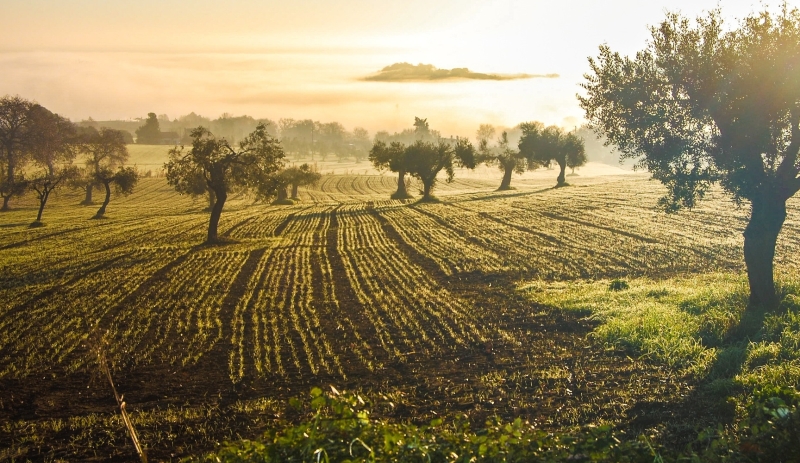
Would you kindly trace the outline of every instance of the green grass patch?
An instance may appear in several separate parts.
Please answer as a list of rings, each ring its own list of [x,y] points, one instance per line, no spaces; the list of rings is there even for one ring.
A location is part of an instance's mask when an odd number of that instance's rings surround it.
[[[537,302],[557,308],[590,313],[589,317],[601,322],[592,335],[607,347],[622,347],[637,355],[645,356],[679,369],[691,369],[700,373],[708,368],[730,331],[737,326],[746,305],[748,293],[746,280],[737,275],[719,273],[660,281],[645,279],[581,282],[535,282],[524,285],[521,289]]]
[[[537,302],[559,309],[584,313],[600,323],[591,334],[599,343],[612,348],[620,348],[671,367],[679,374],[688,374],[698,381],[699,393],[732,406],[736,410],[733,422],[701,432],[693,446],[692,457],[701,461],[798,461],[800,457],[800,355],[800,281],[795,275],[785,275],[777,288],[782,301],[779,310],[769,313],[746,310],[749,294],[747,280],[742,276],[722,272],[656,281],[643,278],[630,281],[625,288],[618,280],[610,281],[554,283],[536,282],[523,285],[520,289]]]

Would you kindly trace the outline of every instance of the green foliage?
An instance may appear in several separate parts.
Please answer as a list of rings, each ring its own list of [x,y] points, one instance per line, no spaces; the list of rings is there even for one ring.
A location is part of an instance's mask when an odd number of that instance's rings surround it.
[[[708,429],[699,434],[694,447],[702,449],[692,455],[695,461],[700,460],[706,462],[749,462],[753,461],[776,462],[791,462],[800,461],[800,393],[794,388],[764,385],[747,397],[732,400],[737,408],[738,418],[734,426],[727,428]]]
[[[554,434],[539,430],[518,418],[509,424],[495,418],[487,421],[483,429],[473,430],[465,418],[449,422],[437,418],[422,426],[393,422],[372,418],[373,404],[362,396],[348,392],[340,393],[333,388],[331,393],[325,394],[320,388],[313,388],[310,395],[310,403],[294,399],[289,402],[299,410],[311,410],[311,418],[297,425],[267,432],[263,439],[255,441],[247,440],[228,444],[200,461],[215,462],[305,462],[311,461],[342,462],[543,462],[570,461],[593,462],[648,462],[659,461],[660,457],[646,440],[628,440],[615,435],[610,426],[587,428],[577,432]]]
[[[800,59],[800,11],[785,6],[775,16],[766,11],[745,18],[737,28],[725,32],[720,12],[714,11],[693,23],[677,14],[669,14],[661,24],[651,29],[652,41],[633,58],[623,57],[603,45],[597,58],[589,60],[592,71],[586,76],[587,97],[578,97],[593,128],[607,137],[622,153],[623,157],[641,158],[641,164],[668,187],[669,193],[662,204],[669,210],[693,206],[714,181],[718,181],[737,198],[753,199],[766,189],[779,186],[785,201],[799,189],[795,164],[798,153],[800,88],[797,84],[798,63]]]
[[[628,283],[624,280],[619,279],[616,279],[612,280],[608,287],[609,291],[621,291],[629,289],[629,287]]]

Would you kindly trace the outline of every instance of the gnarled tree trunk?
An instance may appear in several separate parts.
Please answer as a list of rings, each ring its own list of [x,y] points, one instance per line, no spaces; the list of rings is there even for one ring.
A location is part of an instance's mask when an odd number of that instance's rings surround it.
[[[435,178],[433,179],[425,180],[427,179],[422,179],[423,187],[423,197],[422,199],[423,201],[432,199],[431,198],[431,193],[433,186]]]
[[[775,289],[774,276],[774,257],[777,238],[786,217],[786,200],[775,194],[766,193],[758,196],[751,200],[751,216],[748,224],[744,231],[744,254],[750,289],[750,306],[766,309],[772,309],[777,307],[779,303]]]
[[[566,160],[563,162],[559,160],[558,162],[560,169],[560,173],[558,177],[557,178],[557,185],[560,186],[565,184],[566,183],[565,174],[566,164]]]
[[[81,204],[85,205],[89,205],[93,204],[92,193],[93,193],[94,185],[93,183],[88,183],[85,187],[85,198]]]
[[[103,204],[101,206],[97,212],[94,217],[98,219],[103,217],[106,210],[106,208],[110,201],[110,196],[111,192],[110,185],[111,181],[104,181],[102,182],[106,192]]]
[[[44,208],[49,197],[51,190],[46,188],[39,194],[39,199],[40,203],[37,216],[35,223],[40,223],[42,218]]]
[[[216,201],[211,210],[207,238],[207,243],[212,244],[218,242],[218,224],[224,204],[227,198],[227,192],[223,189],[215,192],[216,197]]]
[[[227,188],[225,180],[225,171],[223,167],[215,164],[210,170],[210,179],[208,182],[208,188],[214,195],[216,200],[211,210],[207,238],[207,244],[213,244],[218,242],[218,225],[224,205],[227,199]]]
[[[511,183],[512,176],[514,169],[515,165],[504,165],[504,175],[500,186],[497,191],[504,190],[511,190],[510,182]]]
[[[399,170],[398,173],[398,184],[397,189],[395,193],[391,195],[391,199],[405,199],[410,197],[407,191],[405,181],[405,170]]]
[[[214,192],[214,191],[209,189],[208,192],[208,198],[209,204],[207,210],[209,212],[213,209],[216,202],[216,196]]]
[[[299,199],[298,196],[298,191],[299,183],[295,183],[293,184],[292,185],[292,191],[291,198],[295,200]]]

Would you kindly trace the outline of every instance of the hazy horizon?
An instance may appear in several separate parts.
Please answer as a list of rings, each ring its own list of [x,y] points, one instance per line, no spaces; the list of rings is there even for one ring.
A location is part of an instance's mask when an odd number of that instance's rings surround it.
[[[684,0],[653,4],[622,0],[611,5],[585,1],[552,3],[536,2],[420,1],[379,3],[351,0],[331,4],[315,0],[271,4],[244,0],[224,3],[144,0],[133,6],[120,2],[8,0],[0,8],[0,63],[5,71],[0,78],[0,94],[18,94],[72,119],[123,120],[145,116],[149,111],[174,117],[194,112],[214,119],[223,113],[273,119],[290,118],[342,122],[348,129],[363,125],[373,134],[378,130],[398,131],[410,127],[414,116],[424,117],[444,135],[471,135],[481,122],[508,127],[534,119],[571,128],[584,121],[575,97],[588,66],[585,58],[596,55],[599,44],[605,43],[627,55],[645,47],[649,25],[657,24],[669,9],[693,18],[718,5],[729,21],[764,7],[749,1]],[[392,63],[429,64],[441,69],[468,68],[473,73],[537,77],[508,80],[443,79],[439,80],[365,81]]]

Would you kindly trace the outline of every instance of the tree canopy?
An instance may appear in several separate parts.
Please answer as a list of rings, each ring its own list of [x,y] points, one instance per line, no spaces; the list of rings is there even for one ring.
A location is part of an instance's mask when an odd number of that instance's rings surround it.
[[[161,144],[161,133],[159,121],[155,113],[150,112],[143,125],[136,130],[137,144]]]
[[[726,29],[719,10],[693,21],[671,12],[661,24],[651,28],[652,41],[633,57],[624,57],[603,44],[597,57],[589,59],[590,70],[583,85],[587,95],[578,97],[591,127],[619,148],[623,157],[634,158],[666,186],[668,192],[660,204],[668,211],[694,206],[714,182],[719,184],[738,202],[749,201],[751,209],[750,220],[744,232],[744,254],[750,285],[751,306],[775,307],[778,303],[773,280],[773,264],[776,240],[786,217],[786,201],[800,190],[800,163],[797,158],[800,147],[800,11],[785,6],[777,13],[763,12],[749,16],[734,27]]]
[[[8,210],[10,198],[22,194],[25,190],[25,184],[22,169],[31,156],[28,149],[31,141],[33,120],[32,116],[33,108],[39,105],[18,96],[13,97],[6,95],[0,101],[0,195],[3,199],[2,211]]]
[[[407,173],[419,179],[423,185],[423,200],[425,201],[433,199],[431,193],[437,181],[438,174],[443,170],[447,173],[446,181],[451,182],[454,177],[454,167],[463,167],[474,169],[477,161],[475,147],[466,139],[446,140],[442,139],[437,143],[419,140],[405,148],[405,164]]]
[[[284,153],[279,142],[269,134],[266,124],[261,123],[234,148],[225,138],[216,138],[207,128],[199,127],[191,131],[192,145],[188,151],[181,147],[175,147],[169,151],[170,160],[165,164],[168,182],[175,187],[177,191],[185,193],[197,190],[197,179],[202,176],[209,190],[213,191],[216,200],[211,210],[207,239],[207,243],[215,243],[219,241],[217,232],[219,219],[229,193],[252,191],[262,198],[273,196],[277,191],[280,183],[275,173],[281,168]]]

